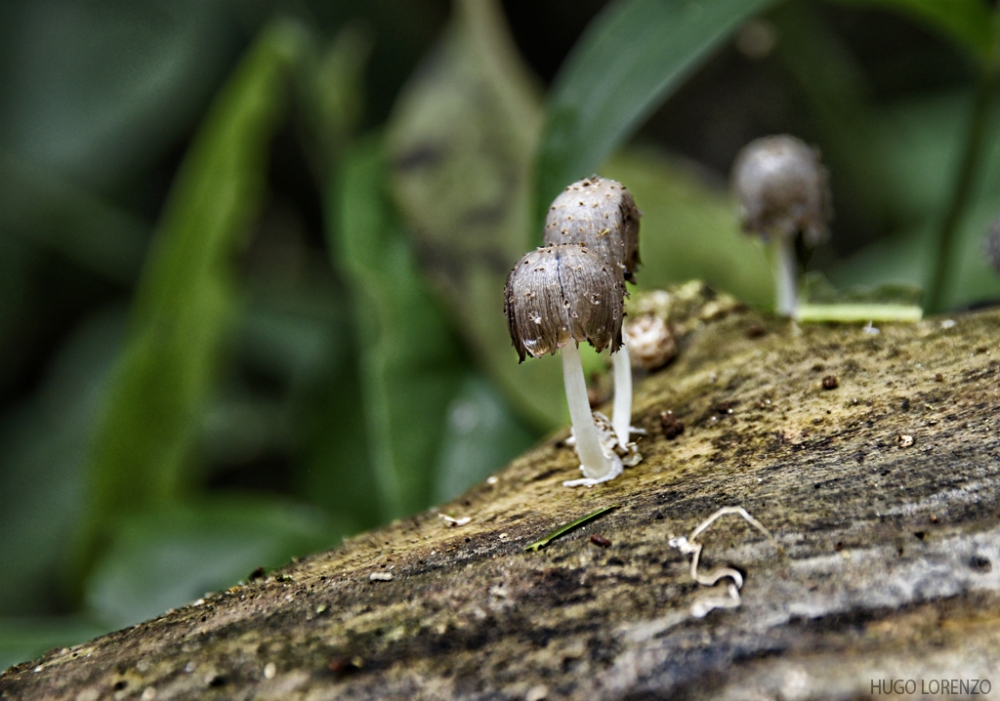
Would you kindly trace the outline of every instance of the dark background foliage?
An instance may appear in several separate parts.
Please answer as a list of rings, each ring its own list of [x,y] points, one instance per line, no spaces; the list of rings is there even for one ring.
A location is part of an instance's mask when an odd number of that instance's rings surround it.
[[[596,169],[627,184],[644,213],[641,284],[649,288],[698,276],[753,303],[767,304],[772,288],[760,246],[739,234],[725,182],[737,149],[756,136],[789,131],[820,147],[831,170],[836,214],[832,239],[807,261],[839,287],[887,282],[927,285],[944,259],[944,286],[929,306],[948,308],[996,298],[1000,285],[983,260],[980,236],[1000,206],[994,91],[996,17],[986,0],[621,2],[606,8],[597,0],[487,0],[247,1],[14,0],[0,5],[0,564],[0,667],[150,616],[368,528],[458,496],[565,420],[559,373],[550,361],[518,364],[506,338],[498,300],[507,269],[539,239],[536,213],[561,186]],[[599,375],[605,362],[591,353],[587,367]]]

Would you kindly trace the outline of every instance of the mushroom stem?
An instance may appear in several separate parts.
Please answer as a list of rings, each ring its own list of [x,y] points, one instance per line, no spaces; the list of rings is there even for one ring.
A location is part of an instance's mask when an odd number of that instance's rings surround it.
[[[609,474],[612,469],[612,462],[604,455],[591,411],[578,344],[572,341],[561,349],[565,386],[575,441],[575,449],[581,461],[584,473],[588,479],[599,479]]]
[[[770,245],[773,271],[775,279],[776,295],[776,314],[780,316],[793,317],[797,304],[797,263],[791,238],[783,236],[774,236]]]
[[[623,329],[622,334],[622,344],[618,351],[611,354],[613,360],[614,382],[615,391],[612,423],[618,444],[624,448],[628,444],[630,437],[632,401],[632,382],[631,363],[628,348],[628,337]]]

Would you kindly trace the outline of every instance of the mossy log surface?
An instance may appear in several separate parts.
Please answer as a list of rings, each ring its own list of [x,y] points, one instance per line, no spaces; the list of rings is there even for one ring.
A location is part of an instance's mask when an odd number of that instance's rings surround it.
[[[704,298],[678,327],[688,329],[674,364],[644,380],[638,390],[633,423],[649,432],[640,444],[645,460],[614,481],[588,489],[568,489],[560,483],[579,476],[575,455],[557,435],[454,502],[361,536],[245,585],[237,586],[145,623],[10,669],[0,676],[0,699],[442,699],[865,698],[879,678],[982,680],[1000,694],[1000,310],[881,327],[877,336],[857,326],[802,326]],[[702,571],[729,564],[745,575],[741,606],[694,617],[693,604],[721,593],[691,581],[690,558],[668,545],[722,506],[743,506],[772,531],[783,553],[738,517],[722,517],[703,536]],[[618,508],[530,553],[524,546],[588,512],[615,504]],[[659,416],[667,409],[686,425],[683,433],[668,441]],[[440,514],[471,521],[451,526]],[[823,388],[826,376],[836,377],[836,388]]]

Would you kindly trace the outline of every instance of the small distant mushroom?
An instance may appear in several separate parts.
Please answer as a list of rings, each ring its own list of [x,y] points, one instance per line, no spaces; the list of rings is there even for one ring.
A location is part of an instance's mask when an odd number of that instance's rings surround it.
[[[794,239],[801,233],[807,246],[815,246],[827,239],[831,209],[827,170],[821,163],[818,151],[793,136],[779,135],[757,139],[746,146],[738,153],[733,170],[733,185],[740,202],[740,217],[743,230],[757,235],[770,243],[776,287],[776,312],[783,316],[793,316],[797,303],[797,266],[794,253]]]
[[[1000,275],[1000,216],[991,223],[985,242],[987,257],[994,268]]]
[[[589,247],[573,244],[543,246],[525,255],[511,270],[504,292],[505,312],[512,341],[521,361],[528,355],[539,357],[562,350],[564,380],[575,440],[575,446],[586,479],[578,483],[591,484],[612,479],[622,473],[622,461],[614,451],[605,454],[589,404],[585,379],[578,346],[580,342],[589,342],[599,351],[606,347],[615,352],[622,344],[621,331],[625,288],[611,265]]]
[[[618,181],[593,175],[568,186],[553,202],[547,215],[544,230],[544,243],[548,245],[579,244],[588,247],[619,271],[622,283],[631,282],[640,263],[638,247],[639,222],[641,215],[630,192]],[[630,440],[632,395],[631,364],[628,349],[627,333],[623,338],[620,350],[612,353],[615,393],[612,423],[619,445],[626,446]]]

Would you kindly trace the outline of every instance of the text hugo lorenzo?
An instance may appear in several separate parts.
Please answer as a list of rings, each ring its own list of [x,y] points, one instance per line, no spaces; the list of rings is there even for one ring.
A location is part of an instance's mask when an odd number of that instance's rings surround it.
[[[983,695],[991,693],[992,685],[989,679],[932,679],[926,680],[902,679],[871,680],[871,694],[916,694],[919,688],[919,693],[932,695],[943,694]]]

